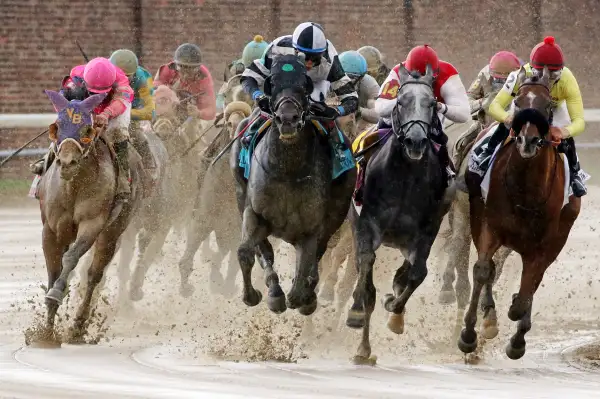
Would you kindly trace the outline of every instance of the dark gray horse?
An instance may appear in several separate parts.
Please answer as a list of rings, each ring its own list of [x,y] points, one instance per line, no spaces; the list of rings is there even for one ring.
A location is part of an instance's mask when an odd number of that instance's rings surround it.
[[[433,79],[431,70],[428,66],[426,76],[412,75],[405,69],[401,67],[400,86],[397,104],[392,114],[393,134],[370,159],[366,168],[363,204],[360,214],[351,213],[355,234],[356,262],[359,273],[358,283],[353,294],[354,302],[348,315],[347,324],[350,328],[363,328],[362,339],[354,359],[356,363],[368,362],[371,352],[369,337],[370,318],[375,306],[376,292],[373,282],[373,267],[376,257],[375,252],[381,244],[401,250],[405,260],[394,276],[393,283],[393,294],[385,295],[383,301],[385,309],[389,312],[388,328],[398,334],[403,333],[403,319],[406,302],[427,275],[427,259],[443,218],[449,208],[455,187],[447,189],[438,158],[432,148],[430,137],[437,125],[436,102],[432,87]]]
[[[237,165],[241,147],[240,140],[233,144],[230,165],[235,176],[238,205],[243,219],[241,243],[238,249],[238,258],[243,276],[243,301],[249,306],[256,306],[261,300],[262,294],[252,286],[251,274],[256,254],[265,273],[265,278],[268,289],[268,306],[271,311],[281,314],[286,308],[297,309],[304,315],[311,315],[318,305],[315,290],[319,278],[317,266],[326,249],[330,237],[339,229],[347,214],[356,177],[356,169],[352,168],[334,180],[332,174],[334,161],[328,141],[307,119],[312,82],[306,75],[305,66],[294,56],[282,56],[277,59],[272,68],[272,74],[266,84],[265,92],[270,93],[274,122],[254,150],[250,172],[247,182],[242,169]],[[272,235],[294,245],[296,251],[296,268],[292,287],[287,299],[280,286],[278,274],[273,270],[274,258],[273,249],[267,238]],[[237,130],[243,129],[247,122],[243,122]]]

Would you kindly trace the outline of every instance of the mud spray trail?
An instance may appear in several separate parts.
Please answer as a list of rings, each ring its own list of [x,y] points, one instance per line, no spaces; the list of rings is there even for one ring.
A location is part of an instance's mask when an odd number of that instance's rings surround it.
[[[264,303],[249,309],[239,299],[240,275],[237,295],[230,299],[211,293],[207,265],[198,254],[191,280],[196,286],[196,293],[186,301],[179,296],[177,263],[184,238],[172,233],[161,260],[149,272],[143,300],[133,304],[118,298],[116,261],[111,265],[95,319],[100,321],[90,327],[90,340],[98,345],[64,346],[60,349],[37,349],[24,347],[24,331],[44,313],[42,285],[47,281],[41,245],[41,225],[37,208],[0,209],[0,396],[24,398],[112,397],[167,398],[278,398],[285,397],[304,398],[464,398],[468,397],[493,398],[600,398],[600,375],[596,371],[599,347],[580,347],[598,338],[600,251],[596,228],[600,221],[600,189],[592,187],[563,253],[549,270],[534,303],[533,327],[528,336],[528,352],[520,361],[507,360],[503,349],[516,326],[506,317],[511,293],[516,290],[521,263],[511,254],[497,288],[497,305],[501,334],[485,345],[477,361],[467,365],[452,336],[457,308],[437,304],[440,282],[438,275],[446,260],[439,240],[434,248],[428,277],[407,306],[405,335],[397,336],[386,330],[384,312],[379,303],[373,317],[372,346],[378,358],[376,367],[350,365],[349,359],[358,345],[359,333],[343,327],[344,314],[339,325],[331,307],[319,307],[310,324],[293,311],[276,316],[268,312]],[[392,274],[401,262],[400,254],[386,249],[379,251],[374,273],[379,297],[390,291]],[[293,257],[287,244],[275,255],[285,291],[289,290]],[[69,325],[78,300],[75,277],[69,299],[59,311],[61,328]]]

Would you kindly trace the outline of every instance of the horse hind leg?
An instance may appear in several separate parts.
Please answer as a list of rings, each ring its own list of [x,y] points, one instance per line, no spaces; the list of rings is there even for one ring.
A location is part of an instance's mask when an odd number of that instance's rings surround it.
[[[161,223],[156,231],[146,232],[138,237],[139,247],[139,256],[130,284],[129,296],[131,300],[136,301],[141,300],[144,295],[142,288],[148,271],[153,262],[158,258],[170,229],[170,223]]]
[[[194,291],[194,287],[189,282],[189,277],[193,270],[193,264],[195,255],[203,242],[209,235],[210,231],[206,233],[206,229],[201,221],[194,217],[194,218],[187,230],[187,237],[185,251],[179,262],[179,267],[181,279],[180,288],[180,294],[185,298],[190,297]]]
[[[311,314],[316,310],[317,304],[317,298],[315,291],[319,279],[318,268],[318,261],[323,255],[327,248],[327,243],[321,243],[320,248],[317,237],[310,237],[301,243],[295,246],[296,252],[296,268],[291,290],[288,294],[286,304],[291,309],[298,309],[301,314],[306,316]]]

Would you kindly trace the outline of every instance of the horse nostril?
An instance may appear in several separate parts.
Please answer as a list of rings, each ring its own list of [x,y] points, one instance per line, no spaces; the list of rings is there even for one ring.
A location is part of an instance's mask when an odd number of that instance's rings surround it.
[[[524,136],[518,136],[517,139],[517,143],[520,145],[522,145],[524,140],[523,137]]]
[[[276,123],[280,125],[283,123],[282,119],[278,114],[275,118]]]

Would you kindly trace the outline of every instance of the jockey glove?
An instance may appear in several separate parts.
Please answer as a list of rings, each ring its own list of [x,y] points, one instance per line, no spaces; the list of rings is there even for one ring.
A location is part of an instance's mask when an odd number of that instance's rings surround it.
[[[309,109],[311,114],[317,117],[322,118],[326,120],[333,120],[338,117],[343,115],[338,108],[329,107],[325,103],[321,102],[312,102]]]
[[[252,96],[256,103],[259,108],[262,111],[271,115],[272,111],[270,106],[270,102],[269,97],[266,96],[263,92],[259,91],[255,91]]]
[[[100,114],[94,116],[94,122],[95,126],[100,127],[105,127],[108,123],[109,116],[104,113],[100,113]]]

